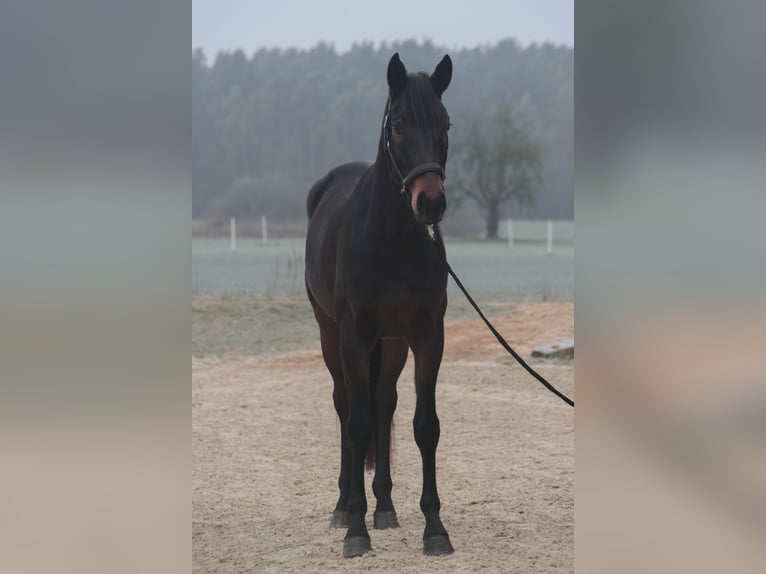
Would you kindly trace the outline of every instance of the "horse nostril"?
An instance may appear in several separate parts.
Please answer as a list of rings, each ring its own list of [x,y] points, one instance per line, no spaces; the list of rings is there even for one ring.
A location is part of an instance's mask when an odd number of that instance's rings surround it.
[[[418,211],[422,213],[425,209],[425,202],[426,198],[424,193],[420,193],[417,198],[416,204]]]
[[[436,197],[431,198],[424,192],[418,195],[416,202],[417,211],[422,214],[435,215],[443,213],[446,209],[446,199],[443,192],[439,193]]]

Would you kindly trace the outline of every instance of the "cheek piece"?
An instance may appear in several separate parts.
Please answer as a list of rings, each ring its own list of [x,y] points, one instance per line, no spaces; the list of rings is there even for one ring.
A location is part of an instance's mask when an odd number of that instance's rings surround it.
[[[445,178],[445,173],[441,164],[433,162],[429,162],[417,165],[405,176],[403,176],[397,164],[390,147],[389,126],[389,116],[387,112],[384,118],[383,125],[386,152],[394,170],[399,178],[402,182],[402,186],[400,193],[404,200],[410,203],[407,199],[408,189],[409,185],[418,177],[426,173],[433,172],[439,174],[443,181]]]

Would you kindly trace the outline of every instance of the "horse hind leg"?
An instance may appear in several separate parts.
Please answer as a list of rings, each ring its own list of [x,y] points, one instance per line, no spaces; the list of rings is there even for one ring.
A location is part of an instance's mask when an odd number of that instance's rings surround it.
[[[396,382],[407,360],[408,346],[406,339],[388,339],[378,342],[376,349],[379,354],[377,362],[374,351],[370,367],[377,366],[378,373],[371,372],[371,382],[375,381],[373,388],[373,409],[375,417],[375,474],[372,486],[377,501],[373,519],[374,529],[398,528],[399,524],[391,496],[392,486],[390,463],[392,422],[397,403]]]

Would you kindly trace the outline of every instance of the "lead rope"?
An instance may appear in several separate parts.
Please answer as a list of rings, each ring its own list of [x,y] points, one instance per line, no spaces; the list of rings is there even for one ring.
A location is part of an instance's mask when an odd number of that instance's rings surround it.
[[[493,326],[470,295],[450,266],[445,257],[444,262],[450,275],[473,307],[503,348],[531,375],[540,382],[543,386],[573,408],[574,406],[573,400],[569,398],[554,387],[543,377],[530,367],[518,353],[512,349],[499,332]],[[427,227],[428,233],[432,240],[443,245],[443,241],[439,229],[437,225],[431,225]]]
[[[531,375],[550,391],[570,406],[574,408],[574,402],[554,387],[543,377],[530,367],[518,353],[514,351],[489,321],[458,278],[444,256],[444,262],[448,272],[469,302],[504,349]],[[417,175],[420,167],[430,166],[428,170],[433,170],[434,166],[439,168],[439,172],[444,180],[443,168],[438,164],[424,164],[415,168],[409,175],[403,178],[390,147],[390,142],[388,134],[388,121],[391,102],[387,102],[386,111],[383,122],[383,131],[384,143],[388,158],[402,183],[400,195],[406,204],[410,207],[406,197],[407,183]],[[441,236],[438,225],[427,225],[426,230],[429,236],[435,243],[444,245]]]

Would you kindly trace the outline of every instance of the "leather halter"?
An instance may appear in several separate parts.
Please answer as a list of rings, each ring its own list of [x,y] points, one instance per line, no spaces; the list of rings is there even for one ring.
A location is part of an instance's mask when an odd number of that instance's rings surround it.
[[[431,162],[423,163],[416,166],[405,176],[403,177],[396,161],[390,147],[389,126],[389,112],[388,105],[383,122],[384,141],[387,154],[392,166],[402,183],[402,187],[400,193],[403,199],[407,200],[406,197],[409,185],[418,177],[426,173],[433,172],[439,174],[442,180],[446,179],[444,169],[439,163]]]

